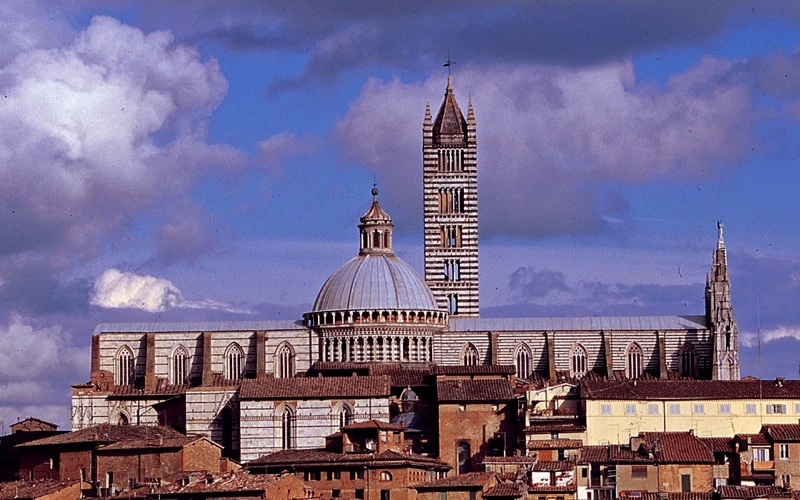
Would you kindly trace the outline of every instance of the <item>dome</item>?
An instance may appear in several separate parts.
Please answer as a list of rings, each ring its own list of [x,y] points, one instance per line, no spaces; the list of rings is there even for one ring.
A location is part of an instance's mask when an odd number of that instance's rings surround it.
[[[437,311],[438,307],[432,293],[420,275],[407,263],[391,253],[368,253],[358,255],[346,263],[330,276],[321,289],[314,304],[313,312],[357,310],[392,310]]]

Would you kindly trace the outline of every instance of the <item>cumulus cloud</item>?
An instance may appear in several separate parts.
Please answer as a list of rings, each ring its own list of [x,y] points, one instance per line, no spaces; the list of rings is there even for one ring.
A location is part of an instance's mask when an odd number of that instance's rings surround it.
[[[630,60],[580,68],[553,67],[537,65],[462,67],[454,79],[457,97],[464,113],[471,97],[478,121],[479,171],[484,173],[480,180],[481,222],[491,232],[503,234],[549,235],[592,232],[616,226],[627,227],[628,207],[617,191],[621,186],[658,181],[681,182],[708,179],[723,169],[737,167],[759,143],[755,124],[773,111],[758,109],[753,95],[770,90],[760,82],[763,71],[785,69],[786,57],[761,59],[757,76],[753,61],[732,61],[706,57],[694,67],[669,79],[664,86],[638,82]],[[434,115],[441,101],[445,81],[439,75],[423,83],[369,80],[336,127],[336,136],[347,156],[378,171],[381,178],[398,186],[392,206],[402,206],[409,224],[420,218],[420,197],[407,196],[407,192],[420,192],[420,130],[426,98],[430,100]],[[800,58],[793,57],[790,65],[800,70]]]
[[[760,333],[760,341],[763,343],[767,343],[785,339],[791,339],[800,340],[800,326],[782,326],[764,331]],[[740,332],[741,342],[744,346],[752,348],[757,346],[759,341],[759,336],[758,332],[747,331],[745,332]]]
[[[248,312],[217,301],[209,300],[192,300],[186,299],[180,289],[168,280],[148,275],[144,275],[112,269],[106,269],[94,283],[92,295],[90,300],[91,304],[105,308],[119,308],[138,309],[150,312],[162,312],[170,309],[179,308],[223,310],[234,312]]]
[[[6,125],[0,132],[0,179],[7,194],[0,202],[0,229],[10,236],[0,244],[0,254],[48,248],[64,248],[78,254],[95,251],[99,239],[131,222],[138,211],[170,195],[185,193],[211,165],[231,167],[241,160],[241,154],[231,148],[206,143],[205,120],[226,93],[228,87],[215,60],[202,60],[196,48],[175,44],[169,32],[146,33],[107,17],[96,17],[70,44],[53,49],[38,49],[22,52],[0,71],[0,118]]]

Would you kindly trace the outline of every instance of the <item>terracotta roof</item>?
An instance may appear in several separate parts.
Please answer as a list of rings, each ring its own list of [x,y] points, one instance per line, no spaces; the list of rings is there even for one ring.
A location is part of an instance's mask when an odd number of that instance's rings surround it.
[[[577,433],[586,431],[586,426],[578,422],[579,421],[564,423],[552,423],[548,421],[536,422],[532,418],[531,425],[523,429],[524,434],[538,434],[540,433],[547,434],[555,432],[573,432]]]
[[[385,375],[391,377],[391,383],[393,387],[419,387],[427,385],[425,378],[432,374],[432,363],[410,362],[396,363],[374,362],[334,362],[316,361],[307,372],[307,376],[316,376],[317,373],[339,375],[349,375],[353,373],[365,376],[376,376]]]
[[[191,496],[201,494],[236,492],[260,492],[280,481],[282,475],[272,474],[251,474],[245,471],[236,471],[219,476],[203,472],[180,473],[170,477],[170,481],[163,481],[155,493],[160,497],[164,495],[184,495]],[[155,496],[148,485],[133,490],[134,496]],[[188,484],[183,482],[188,480]]]
[[[735,451],[732,440],[731,438],[719,437],[699,437],[697,438],[710,448],[712,452],[717,453],[731,453]]]
[[[526,464],[536,462],[538,458],[531,456],[487,456],[483,458],[482,464]]]
[[[643,444],[647,451],[654,450],[656,459],[663,463],[713,463],[714,458],[710,448],[702,441],[690,432],[646,432],[639,435],[644,440]]]
[[[0,499],[6,500],[9,499],[22,499],[29,498],[33,499],[52,494],[68,487],[76,485],[77,480],[67,481],[59,481],[48,479],[28,481],[0,482]]]
[[[770,442],[765,435],[761,434],[735,434],[734,438],[745,442],[749,445],[762,446],[768,446],[772,444]]]
[[[439,402],[479,402],[502,401],[509,401],[514,399],[514,395],[512,390],[508,381],[503,379],[488,379],[466,380],[458,379],[456,380],[448,379],[437,381],[437,392]]]
[[[516,373],[516,367],[513,365],[493,365],[483,364],[479,365],[466,366],[462,365],[434,365],[433,369],[434,375],[471,375],[475,374],[486,375],[512,375]]]
[[[528,486],[528,492],[572,492],[576,491],[576,485],[553,485],[536,484]]]
[[[106,451],[146,449],[160,450],[169,449],[179,449],[201,440],[205,440],[214,445],[221,448],[218,444],[202,436],[181,436],[177,437],[164,438],[160,439],[151,437],[144,439],[127,439],[116,442],[98,449],[98,453]]]
[[[575,467],[575,463],[570,461],[564,460],[558,460],[554,461],[538,461],[534,463],[532,467],[532,471],[542,472],[549,471],[573,471]]]
[[[46,425],[46,426],[50,427],[54,430],[60,427],[56,424],[49,422],[43,420],[35,417],[29,417],[25,419],[10,425],[9,428],[12,430],[29,422],[35,422]]]
[[[281,378],[277,379],[268,377],[259,379],[246,379],[242,381],[240,392],[240,399],[319,399],[329,397],[375,397],[390,396],[390,377],[382,376],[374,377],[319,377],[297,378]]]
[[[661,492],[640,492],[620,492],[620,499],[623,500],[712,500],[715,494],[711,491],[707,492],[673,492],[669,493]]]
[[[662,380],[652,379],[648,380],[619,381],[611,380],[582,380],[582,397],[591,400],[721,400],[744,399],[800,399],[800,380],[787,380],[781,386],[769,381],[747,380],[730,381],[710,380]]]
[[[126,440],[153,439],[160,435],[165,439],[185,437],[181,433],[167,426],[112,425],[107,423],[76,431],[56,435],[21,444],[17,446],[39,446],[62,445],[84,443],[104,443],[108,444]]]
[[[279,451],[267,454],[249,462],[247,466],[288,467],[324,467],[332,464],[377,466],[398,465],[415,465],[438,468],[443,470],[452,468],[443,461],[425,456],[412,453],[403,453],[387,450],[378,454],[366,453],[337,453],[318,449],[308,450],[293,449]]]
[[[773,441],[800,441],[800,423],[795,424],[764,424],[761,429],[761,433],[766,435]]]
[[[491,472],[470,472],[465,474],[454,475],[433,481],[410,486],[411,487],[418,490],[423,489],[480,489],[495,477],[495,473]]]
[[[527,449],[531,450],[558,449],[579,449],[584,445],[581,439],[544,439],[542,440],[530,440],[527,445]]]
[[[403,428],[405,427],[386,422],[374,420],[369,420],[367,421],[359,422],[347,425],[342,428],[344,430],[375,429],[398,431],[405,429]]]
[[[157,379],[155,387],[151,389],[140,388],[132,385],[115,385],[112,390],[110,397],[129,397],[152,396],[176,396],[184,394],[189,389],[190,385],[177,385],[169,384],[167,380],[161,379]]]
[[[501,483],[485,491],[482,496],[485,498],[495,497],[512,498],[517,498],[523,496],[523,485],[515,482],[511,482],[509,483]]]
[[[781,497],[791,497],[791,493],[781,487],[775,486],[737,486],[728,485],[717,487],[721,499],[750,499],[772,497],[770,498]]]

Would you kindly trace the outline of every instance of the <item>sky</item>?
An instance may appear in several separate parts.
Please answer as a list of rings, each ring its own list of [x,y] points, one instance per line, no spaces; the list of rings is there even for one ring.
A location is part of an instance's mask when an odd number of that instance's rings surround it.
[[[800,363],[800,6],[796,1],[439,1],[247,1],[5,0],[0,3],[0,321],[0,435],[15,421],[33,416],[70,428],[70,384],[88,382],[91,335],[98,322],[302,318],[327,277],[358,251],[357,220],[369,207],[373,181],[378,185],[382,207],[395,219],[395,253],[422,271],[422,177],[421,130],[426,103],[436,110],[443,99],[450,59],[454,90],[463,110],[471,98],[477,119],[479,173],[481,314],[487,316],[703,315],[703,291],[717,237],[717,221],[723,221],[736,317],[740,328],[742,375],[798,378]]]

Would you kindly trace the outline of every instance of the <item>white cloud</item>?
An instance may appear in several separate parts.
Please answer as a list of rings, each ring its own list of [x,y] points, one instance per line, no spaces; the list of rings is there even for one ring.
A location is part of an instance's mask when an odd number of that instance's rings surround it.
[[[789,338],[800,340],[800,326],[785,326],[781,325],[776,328],[764,331],[760,335],[762,344],[778,340]],[[757,332],[741,332],[740,335],[741,341],[744,346],[752,348],[758,346],[759,336]]]
[[[42,382],[45,377],[51,378],[55,375],[66,374],[73,375],[85,371],[89,361],[88,350],[74,346],[70,336],[59,327],[36,328],[19,315],[13,315],[7,326],[0,326],[0,343],[3,347],[0,351],[0,384],[19,383],[23,382],[37,384]],[[0,399],[8,400],[1,396]]]
[[[140,275],[115,269],[106,269],[94,283],[90,304],[105,308],[124,308],[139,309],[151,312],[161,312],[174,308],[207,309],[224,310],[232,312],[248,312],[218,301],[208,300],[190,300],[186,299],[180,289],[168,280],[148,275]]]

